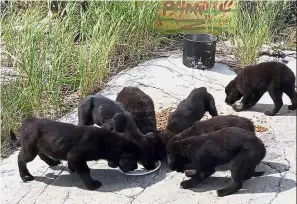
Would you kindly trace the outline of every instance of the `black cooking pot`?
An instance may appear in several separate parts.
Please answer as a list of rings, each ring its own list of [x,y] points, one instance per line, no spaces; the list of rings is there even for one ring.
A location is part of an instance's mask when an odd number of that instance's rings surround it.
[[[185,34],[183,37],[183,64],[188,67],[190,68],[203,69],[208,69],[213,67],[215,63],[216,42],[217,38],[215,36],[208,34]]]

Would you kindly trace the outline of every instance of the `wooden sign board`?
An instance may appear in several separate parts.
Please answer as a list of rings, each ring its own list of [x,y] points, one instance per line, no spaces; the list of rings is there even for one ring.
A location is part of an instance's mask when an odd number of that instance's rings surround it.
[[[159,18],[157,24],[157,29],[162,31],[169,32],[194,33],[192,32],[218,34],[225,30],[231,31],[230,22],[231,16],[236,7],[236,0],[228,0],[224,1],[220,0],[196,1],[190,1],[181,0],[177,1],[162,1],[162,7],[159,13]]]

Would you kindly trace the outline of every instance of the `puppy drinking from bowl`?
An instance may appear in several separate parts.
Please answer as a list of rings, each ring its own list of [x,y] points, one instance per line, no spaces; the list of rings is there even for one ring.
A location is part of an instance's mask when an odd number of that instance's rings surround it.
[[[120,133],[125,133],[125,135],[131,139],[135,140],[141,149],[140,162],[146,170],[151,170],[156,168],[155,162],[159,159],[155,157],[154,147],[154,143],[148,140],[150,137],[151,132],[146,136],[142,134],[139,130],[131,113],[125,110],[125,109],[121,103],[117,101],[114,101],[100,94],[97,94],[88,96],[81,101],[78,108],[79,125],[91,125],[95,124],[107,129]],[[119,166],[111,161],[108,162],[109,167],[114,168]]]
[[[152,144],[154,155],[154,161],[164,160],[166,154],[165,147],[162,141],[160,136],[160,132],[157,128],[156,118],[154,106],[154,103],[150,96],[145,93],[137,87],[124,87],[118,94],[116,100],[122,104],[127,111],[131,113],[135,120],[137,126],[142,134],[144,134],[144,138],[148,143]]]

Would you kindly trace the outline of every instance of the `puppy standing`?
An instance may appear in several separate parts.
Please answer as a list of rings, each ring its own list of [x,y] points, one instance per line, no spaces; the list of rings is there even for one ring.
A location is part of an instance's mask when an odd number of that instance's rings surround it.
[[[255,133],[236,127],[230,127],[208,134],[204,134],[198,137],[191,137],[176,141],[170,140],[167,146],[168,163],[171,170],[175,170],[179,172],[185,172],[186,176],[192,178],[181,182],[181,187],[185,189],[194,187],[200,182],[214,173],[216,166],[230,162],[230,167],[232,180],[232,184],[228,187],[217,191],[218,196],[224,196],[235,193],[242,188],[243,180],[262,175],[266,172],[256,172],[255,168],[265,156],[266,152],[265,146],[259,138],[255,136]]]
[[[204,87],[199,87],[201,88],[196,88],[192,90],[188,97],[180,102],[175,111],[170,114],[168,120],[168,124],[166,128],[170,131],[175,133],[179,133],[188,128],[192,126],[196,121],[201,119],[204,115],[205,112],[208,111],[212,117],[216,116],[218,115],[215,104],[215,101],[212,95],[208,93],[206,88]]]
[[[159,131],[157,130],[155,110],[154,109],[154,103],[152,99],[140,89],[136,87],[124,87],[118,94],[116,100],[122,104],[126,110],[132,114],[135,120],[136,124],[139,129],[141,133],[145,135],[145,139],[149,143],[153,145],[154,156],[155,161],[164,159],[166,153],[165,151],[165,147],[159,135]]]
[[[100,181],[93,180],[90,175],[90,170],[87,164],[87,161],[103,159],[110,161],[119,165],[120,169],[124,172],[132,171],[137,168],[137,161],[139,160],[140,150],[136,143],[117,133],[102,128],[83,126],[78,126],[71,124],[59,122],[48,119],[40,119],[32,117],[28,117],[23,122],[20,129],[20,144],[12,130],[11,133],[11,138],[14,143],[22,145],[18,157],[18,164],[20,176],[24,182],[33,180],[34,178],[29,172],[26,165],[27,163],[32,161],[37,155],[50,166],[55,166],[59,164],[61,160],[67,160],[69,169],[73,172],[77,172],[80,177],[83,181],[86,187],[90,190],[94,190],[98,188],[102,185]]]
[[[272,111],[265,111],[264,115],[273,116],[279,112],[283,104],[282,97],[284,92],[291,99],[292,105],[287,106],[289,110],[296,110],[297,106],[296,102],[295,81],[295,76],[292,70],[284,64],[279,62],[265,62],[255,65],[250,65],[243,68],[235,78],[235,79],[229,82],[225,89],[226,97],[225,102],[229,105],[231,105],[236,112],[244,110],[249,109],[255,105],[260,99],[267,90],[274,103],[274,107]],[[242,99],[239,105],[233,105],[237,101],[242,98]]]

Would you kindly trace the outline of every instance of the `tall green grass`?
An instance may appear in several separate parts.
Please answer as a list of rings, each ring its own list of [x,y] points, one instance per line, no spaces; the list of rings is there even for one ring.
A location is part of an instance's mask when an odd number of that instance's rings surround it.
[[[235,10],[231,19],[231,26],[234,30],[234,35],[231,39],[234,46],[233,50],[236,58],[237,58],[242,66],[255,63],[261,48],[263,44],[271,41],[273,35],[275,34],[280,23],[283,23],[283,16],[286,11],[288,7],[288,1],[255,1],[251,2],[239,1],[237,3],[237,9]]]
[[[27,9],[19,10],[12,6],[6,9],[5,14],[1,17],[2,29],[1,38],[5,40],[7,54],[15,63],[15,68],[19,71],[20,75],[17,82],[13,82],[8,85],[1,85],[1,135],[2,149],[8,145],[8,135],[10,127],[17,130],[23,118],[29,115],[42,116],[56,118],[62,115],[67,111],[77,105],[77,101],[70,103],[65,101],[65,96],[77,92],[82,97],[91,93],[103,84],[104,80],[111,74],[123,68],[123,63],[139,61],[145,52],[159,43],[155,36],[154,25],[157,17],[159,5],[158,1],[143,2],[131,1],[97,1],[90,1],[89,8],[86,12],[82,11],[80,4],[70,1],[67,6],[67,17],[63,19],[50,13],[48,2],[38,3],[32,2]],[[80,32],[83,40],[78,44],[74,43],[74,37]]]

